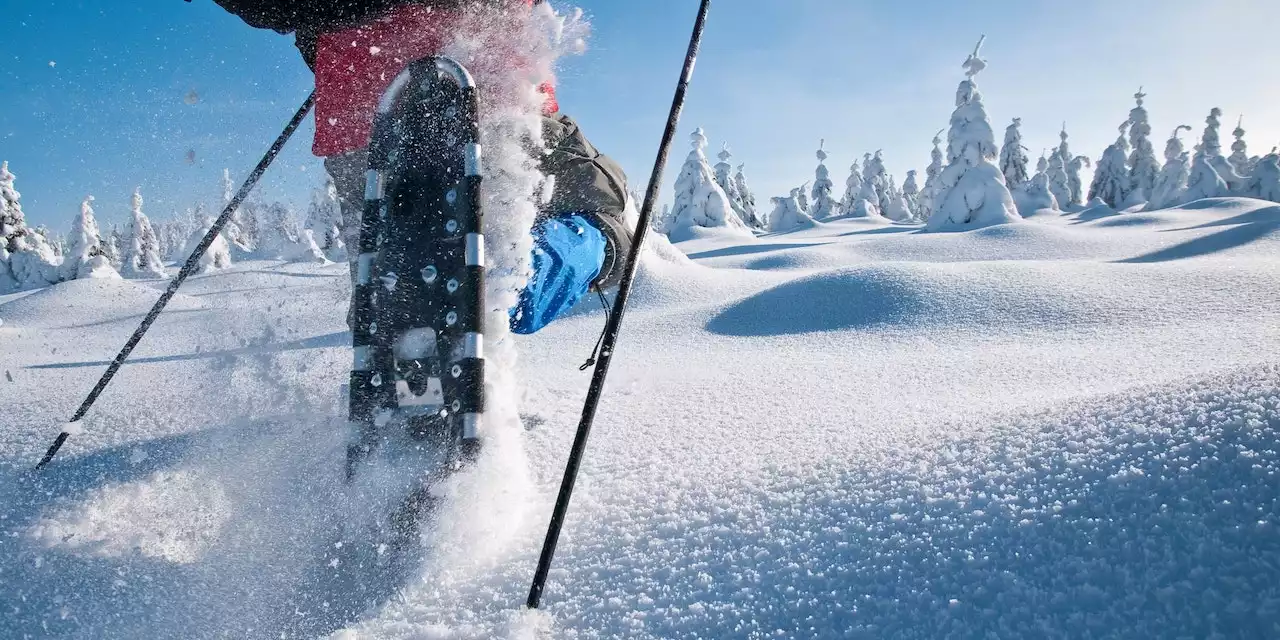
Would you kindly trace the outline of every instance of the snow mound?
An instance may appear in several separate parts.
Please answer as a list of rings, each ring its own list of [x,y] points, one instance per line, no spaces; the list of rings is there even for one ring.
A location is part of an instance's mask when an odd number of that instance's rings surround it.
[[[72,280],[55,285],[0,305],[0,316],[11,325],[51,328],[60,327],[82,327],[136,318],[138,309],[149,309],[160,297],[160,289],[144,284],[118,279],[94,279]],[[168,311],[192,311],[205,308],[199,299],[181,293],[174,296],[167,307]]]
[[[1031,262],[1006,261],[946,264],[898,263],[839,269],[801,278],[748,297],[727,308],[706,324],[709,332],[734,336],[790,335],[808,332],[881,329],[914,330],[943,328],[1013,332],[1034,329],[1059,329],[1144,324],[1193,313],[1206,317],[1230,318],[1231,306],[1212,294],[1198,293],[1200,287],[1224,286],[1259,305],[1280,305],[1280,293],[1228,267],[1183,270],[1184,283],[1192,290],[1173,299],[1154,286],[1153,275],[1115,264],[1080,263],[1049,269]]]

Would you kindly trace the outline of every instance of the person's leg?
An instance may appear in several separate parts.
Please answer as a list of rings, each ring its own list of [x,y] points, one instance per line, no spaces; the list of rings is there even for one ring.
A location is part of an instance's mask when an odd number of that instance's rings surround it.
[[[341,236],[347,250],[349,266],[349,275],[354,288],[359,254],[360,224],[364,205],[365,183],[368,162],[366,150],[357,150],[325,158],[324,163],[325,169],[334,182],[342,215]]]
[[[626,223],[624,213],[627,195],[625,174],[613,160],[599,153],[570,118],[558,114],[544,119],[544,138],[549,152],[542,156],[541,170],[555,180],[553,194],[534,229],[533,273],[516,306],[511,311],[511,330],[521,334],[534,333],[568,311],[594,288],[602,290],[615,286],[620,279],[626,255],[632,244],[632,231]]]
[[[542,213],[543,217],[581,215],[603,234],[606,241],[606,254],[596,286],[604,290],[616,285],[620,279],[624,261],[632,243],[633,232],[625,219],[627,184],[625,173],[615,161],[600,152],[589,142],[576,123],[569,117],[559,113],[543,118],[543,133],[547,151],[541,158],[541,169],[544,174],[554,177],[554,189],[549,202]]]

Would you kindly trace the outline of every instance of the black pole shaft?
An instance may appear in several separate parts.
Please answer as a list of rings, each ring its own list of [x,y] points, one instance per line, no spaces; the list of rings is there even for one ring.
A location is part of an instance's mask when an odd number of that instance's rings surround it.
[[[315,97],[314,91],[299,108],[280,135],[271,146],[191,254],[179,272],[170,282],[161,296],[129,339],[72,417],[69,423],[74,423],[82,419],[111,381],[120,368],[183,283],[195,270],[198,262],[245,199],[294,133],[314,105]],[[40,469],[52,460],[71,434],[64,430],[59,434],[35,468]]]
[[[710,0],[702,0],[678,85],[638,221],[633,244],[627,260],[613,309],[606,326],[602,348],[596,364],[582,414],[526,604],[529,608],[538,609],[589,436],[599,404],[639,262],[643,244],[650,226],[650,219],[660,191],[662,179],[694,69],[710,5]]]

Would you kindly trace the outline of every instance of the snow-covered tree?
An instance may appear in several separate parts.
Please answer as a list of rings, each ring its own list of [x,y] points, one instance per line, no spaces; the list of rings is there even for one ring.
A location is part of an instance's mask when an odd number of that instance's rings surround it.
[[[726,142],[722,147],[722,151],[717,155],[719,161],[713,168],[715,180],[727,196],[731,207],[734,213],[743,223],[747,224],[747,216],[743,207],[742,198],[732,174],[732,166],[728,161],[732,158],[732,154],[729,150]]]
[[[675,185],[675,199],[672,211],[673,223],[669,233],[694,227],[745,229],[745,225],[734,212],[728,196],[716,181],[705,154],[707,139],[702,129],[698,127],[691,136],[692,149],[688,156]]]
[[[255,217],[256,209],[251,206],[245,206],[246,203],[236,208],[231,217],[223,227],[222,233],[231,248],[245,254],[251,252],[256,245],[256,227],[252,232],[248,229],[249,219]],[[235,189],[228,169],[224,168],[221,176],[222,200],[223,207],[230,205],[235,195]]]
[[[1280,203],[1280,155],[1274,147],[1271,152],[1257,161],[1254,165],[1246,190],[1247,196]]]
[[[197,263],[199,271],[204,272],[227,268],[232,265],[232,259],[230,247],[224,234],[219,233],[208,248],[200,257]],[[184,245],[186,252],[193,252],[214,224],[215,218],[206,215],[193,230]]]
[[[810,206],[807,194],[809,191],[809,183],[807,182],[800,187],[797,199],[798,203],[802,210],[808,213]]]
[[[1242,190],[1246,181],[1245,177],[1237,173],[1232,165],[1222,154],[1219,132],[1221,124],[1222,109],[1214,107],[1206,119],[1206,126],[1196,156],[1204,155],[1205,159],[1218,175],[1227,185],[1229,190],[1238,192]],[[1193,182],[1196,173],[1193,160]]]
[[[1070,179],[1067,170],[1067,166],[1071,159],[1068,143],[1068,136],[1064,123],[1060,135],[1060,146],[1048,155],[1046,172],[1049,182],[1049,189],[1053,194],[1059,209],[1067,207],[1071,201]]]
[[[1208,198],[1222,197],[1228,194],[1229,186],[1216,170],[1211,156],[1205,153],[1203,145],[1193,157],[1184,200],[1188,202]]]
[[[888,187],[886,190],[888,200],[882,210],[884,216],[889,219],[898,222],[911,222],[913,218],[910,206],[903,194],[898,188],[894,177],[890,174]]]
[[[671,208],[669,204],[664,204],[661,212],[653,217],[650,224],[651,228],[657,233],[666,235],[670,227],[671,219]]]
[[[917,181],[917,170],[909,170],[905,181],[902,188],[902,195],[907,205],[913,221],[923,218],[920,208],[920,190]]]
[[[325,262],[326,258],[320,249],[311,230],[303,227],[292,207],[280,202],[273,202],[260,209],[259,244],[254,256],[261,259],[283,260],[289,262]]]
[[[877,220],[883,220],[883,214],[879,207],[879,195],[876,189],[874,177],[868,179],[864,171],[864,178],[862,182],[862,189],[854,201],[852,208],[846,212],[846,216],[854,218],[865,218]]]
[[[1129,140],[1132,151],[1128,159],[1130,184],[1125,206],[1134,206],[1145,203],[1151,196],[1161,168],[1150,139],[1151,128],[1147,111],[1143,105],[1145,95],[1140,88],[1135,95],[1136,105],[1130,112],[1130,121]]]
[[[105,254],[99,229],[91,204],[93,197],[88,195],[82,202],[79,215],[73,219],[69,245],[61,267],[61,275],[63,280],[87,278],[120,278],[119,274],[111,265]]]
[[[332,179],[327,177],[326,183],[322,189],[313,190],[305,228],[311,231],[320,250],[331,260],[342,262],[347,261],[347,251],[342,238],[343,220],[336,187]]]
[[[850,212],[862,189],[862,169],[856,160],[852,163],[850,176],[846,179],[846,190],[841,202],[841,207],[842,213],[846,213]]]
[[[1190,158],[1183,145],[1179,135],[1182,130],[1191,131],[1192,127],[1185,125],[1178,125],[1167,142],[1164,152],[1165,163],[1158,176],[1145,210],[1152,210],[1177,206],[1186,202],[1185,198],[1188,180],[1190,176]]]
[[[123,272],[127,277],[162,278],[167,276],[161,256],[158,238],[148,218],[142,211],[143,199],[140,193],[140,188],[136,188],[132,196],[131,209],[132,217],[129,233],[128,249],[125,256]]]
[[[948,164],[938,178],[939,188],[927,226],[929,231],[958,230],[1021,220],[1002,174],[994,162],[997,158],[998,150],[975,78],[988,65],[979,55],[983,37],[963,65],[967,77],[958,86],[948,139]]]
[[[174,245],[173,253],[169,254],[168,258],[172,261],[184,264],[197,244],[190,241],[196,236],[201,228],[207,229],[209,225],[205,224],[206,219],[211,219],[207,214],[204,203],[197,203],[194,208],[189,208],[181,215],[176,217],[171,221],[174,226],[175,237],[177,241]],[[204,236],[196,237],[197,242]]]
[[[1000,155],[1000,169],[1005,178],[1006,184],[1011,191],[1015,191],[1026,183],[1029,179],[1028,169],[1029,159],[1023,144],[1020,130],[1021,118],[1013,118],[1011,123],[1006,129],[1005,136]]]
[[[769,231],[774,232],[784,232],[813,226],[814,221],[803,209],[800,204],[800,197],[803,192],[802,188],[793,189],[788,196],[771,198],[774,208],[769,217]]]
[[[1119,126],[1120,134],[1116,142],[1106,149],[1097,165],[1089,193],[1089,200],[1098,198],[1114,209],[1120,209],[1128,197],[1130,186],[1127,158],[1129,151],[1129,145],[1125,133],[1129,124],[1127,120]]]
[[[21,207],[20,194],[15,187],[16,176],[9,171],[8,161],[0,162],[0,291],[48,286],[59,281],[58,260],[53,247],[46,238],[28,227]]]
[[[124,260],[122,246],[123,248],[124,240],[117,225],[113,223],[107,235],[101,239],[101,244],[103,252],[111,266],[118,271],[122,268]]]
[[[811,207],[808,214],[815,220],[823,220],[835,216],[838,211],[838,203],[832,196],[834,185],[830,178],[829,170],[825,165],[825,160],[830,156],[824,151],[825,140],[821,140],[816,155],[819,162],[815,170],[815,180],[813,184],[811,195]]]
[[[1080,155],[1073,158],[1067,164],[1066,170],[1068,179],[1068,185],[1070,193],[1070,199],[1068,205],[1072,207],[1079,207],[1083,205],[1084,199],[1083,185],[1081,175],[1083,168],[1092,166],[1091,160],[1086,156]]]
[[[1050,180],[1048,176],[1049,163],[1044,152],[1037,162],[1037,172],[1018,191],[1013,193],[1017,207],[1022,215],[1029,215],[1038,211],[1048,209],[1057,211],[1060,207],[1050,187]]]
[[[877,150],[874,155],[870,153],[864,154],[862,182],[864,191],[868,189],[875,195],[870,200],[879,210],[883,200],[888,200],[882,195],[887,185],[887,174],[882,160],[881,151]],[[863,193],[860,191],[860,198]]]
[[[941,136],[945,130],[939,130],[932,139],[931,163],[926,167],[926,180],[919,199],[920,217],[926,219],[932,214],[934,201],[938,188],[938,179],[944,167],[944,155],[940,147],[942,141]]]
[[[744,174],[745,164],[739,164],[734,175],[734,181],[742,200],[743,209],[748,217],[744,220],[751,228],[763,230],[768,226],[758,211],[754,192],[750,189]]]
[[[1238,175],[1246,177],[1251,175],[1253,170],[1256,159],[1251,159],[1248,154],[1247,144],[1244,139],[1246,132],[1243,128],[1243,116],[1241,115],[1238,120],[1237,126],[1232,132],[1235,139],[1231,147],[1232,153],[1228,158],[1229,162],[1235,170]]]
[[[882,215],[887,215],[888,210],[893,207],[892,203],[895,194],[893,192],[895,188],[891,183],[891,178],[888,174],[883,161],[881,150],[877,150],[873,155],[868,163],[864,172],[864,184],[869,180],[878,198],[877,205]]]

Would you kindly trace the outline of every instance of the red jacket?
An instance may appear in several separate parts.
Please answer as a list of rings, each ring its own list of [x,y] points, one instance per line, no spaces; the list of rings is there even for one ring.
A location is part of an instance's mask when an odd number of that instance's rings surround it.
[[[417,4],[405,4],[363,25],[319,34],[316,41],[315,72],[317,96],[316,109],[316,133],[313,148],[314,155],[326,157],[366,147],[369,141],[374,113],[379,97],[395,76],[413,60],[439,53],[455,29],[460,14],[455,11],[433,9]],[[546,113],[558,110],[552,86],[542,87],[547,96]],[[511,0],[531,5],[533,0]]]

